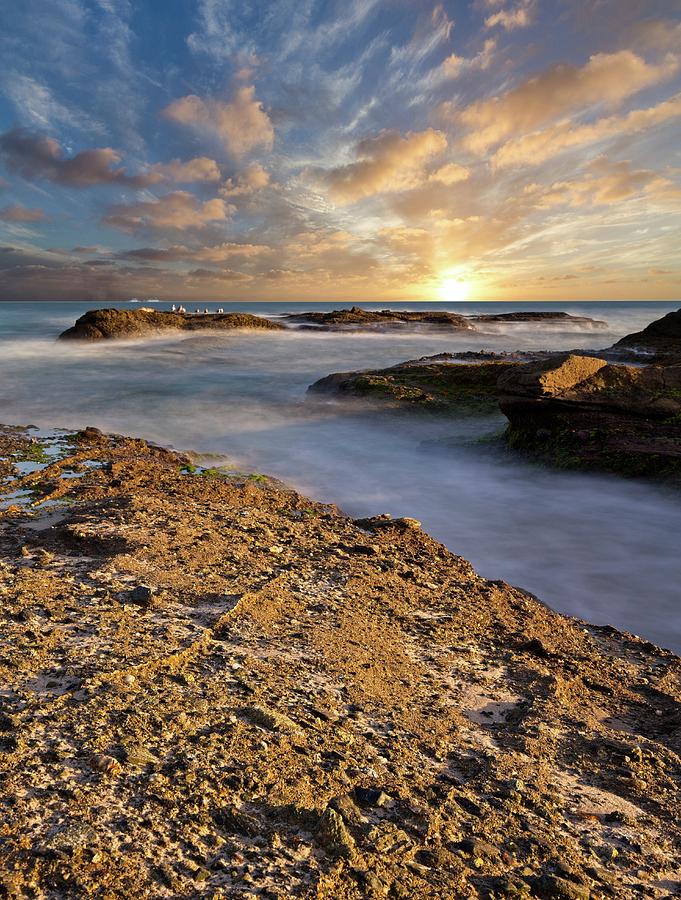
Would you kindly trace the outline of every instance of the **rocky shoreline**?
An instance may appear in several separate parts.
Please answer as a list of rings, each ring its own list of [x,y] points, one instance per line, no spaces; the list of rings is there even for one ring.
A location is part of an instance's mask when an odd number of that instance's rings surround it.
[[[681,660],[640,638],[559,615],[519,588],[485,579],[408,519],[353,519],[258,475],[202,469],[189,458],[135,439],[87,430],[71,436],[4,427],[0,432],[0,582],[2,627],[0,725],[0,892],[8,897],[379,898],[541,897],[545,898],[664,897],[678,893],[681,838],[678,815],[681,763]]]
[[[662,318],[636,334],[628,335],[609,348],[594,351],[493,353],[477,352],[446,354],[412,360],[384,369],[334,373],[310,385],[311,392],[376,401],[396,407],[457,415],[487,414],[499,409],[508,420],[505,441],[512,449],[564,468],[599,469],[630,476],[652,477],[681,485],[681,309]]]

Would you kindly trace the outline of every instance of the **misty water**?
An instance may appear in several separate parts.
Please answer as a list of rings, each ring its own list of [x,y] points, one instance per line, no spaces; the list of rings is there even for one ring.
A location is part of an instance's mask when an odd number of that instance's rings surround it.
[[[666,303],[524,305],[478,304],[436,305],[465,312],[490,312],[532,308],[556,309],[607,320],[607,330],[540,324],[487,327],[484,333],[338,333],[306,331],[184,334],[139,341],[89,344],[55,343],[55,336],[94,303],[0,303],[0,423],[75,428],[91,425],[218,457],[234,469],[272,474],[318,500],[336,503],[353,517],[386,512],[419,518],[425,529],[455,552],[469,559],[484,576],[522,586],[556,609],[600,624],[609,623],[645,636],[666,647],[681,651],[681,562],[678,550],[681,527],[681,495],[664,486],[610,476],[559,471],[538,466],[505,450],[498,438],[506,422],[501,415],[459,419],[384,411],[377,407],[305,394],[309,384],[330,372],[380,367],[434,353],[484,349],[604,347],[679,305]],[[222,303],[227,308],[277,315],[313,305]]]

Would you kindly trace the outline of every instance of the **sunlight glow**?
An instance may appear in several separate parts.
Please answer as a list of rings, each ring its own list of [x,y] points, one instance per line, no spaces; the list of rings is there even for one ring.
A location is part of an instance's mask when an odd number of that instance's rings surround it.
[[[451,302],[461,302],[466,300],[470,294],[471,284],[465,280],[457,277],[448,277],[441,282],[438,289],[441,300]]]

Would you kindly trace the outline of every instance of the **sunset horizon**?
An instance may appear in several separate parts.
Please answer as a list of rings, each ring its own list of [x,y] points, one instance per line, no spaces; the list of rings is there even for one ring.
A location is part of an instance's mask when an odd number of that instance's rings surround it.
[[[681,296],[677,240],[681,219],[681,25],[665,0],[631,4],[485,0],[427,4],[357,0],[347,5],[277,3],[259,12],[217,0],[137,6],[125,0],[61,0],[8,9],[0,45],[4,59],[0,93],[0,297],[6,299],[93,299],[118,302],[134,296],[174,300],[426,301],[673,300]]]

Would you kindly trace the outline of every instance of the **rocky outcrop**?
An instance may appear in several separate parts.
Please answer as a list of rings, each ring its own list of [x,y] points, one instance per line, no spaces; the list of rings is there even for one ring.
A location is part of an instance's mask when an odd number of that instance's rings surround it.
[[[147,309],[125,310],[113,308],[88,311],[76,321],[75,325],[63,332],[59,338],[65,340],[94,340],[143,337],[172,330],[181,330],[192,331],[210,329],[214,330],[257,329],[281,330],[283,326],[268,319],[244,313],[193,314],[161,311]]]
[[[630,356],[639,357],[645,362],[662,364],[681,363],[681,310],[669,313],[662,318],[653,322],[641,331],[627,335],[612,346],[609,350]]]
[[[354,306],[349,309],[341,309],[328,312],[314,312],[291,314],[284,317],[287,322],[298,324],[305,324],[326,330],[391,327],[402,327],[412,324],[471,331],[474,327],[466,316],[446,311],[396,311],[392,310],[370,311]]]
[[[509,420],[508,438],[511,445],[537,453],[562,465],[611,469],[622,473],[681,478],[681,365],[640,367],[608,364],[602,359],[571,354],[537,363],[531,363],[503,374],[497,385],[500,407]]]
[[[468,317],[472,321],[478,323],[512,323],[553,322],[567,326],[574,325],[582,327],[586,326],[595,329],[603,329],[608,327],[607,322],[587,317],[577,316],[561,311],[519,311],[510,313],[473,315]]]
[[[447,353],[435,357],[406,362],[386,369],[331,374],[310,385],[309,392],[376,400],[395,406],[454,413],[474,412],[478,413],[491,412],[497,409],[496,386],[499,375],[517,367],[518,362],[500,361],[465,364],[450,362]]]
[[[328,330],[351,330],[361,328],[402,327],[410,325],[417,325],[464,330],[475,330],[477,322],[481,324],[531,322],[541,323],[554,322],[599,328],[607,327],[606,323],[586,317],[577,317],[564,312],[541,311],[517,312],[494,314],[464,315],[447,311],[428,310],[420,311],[401,311],[388,309],[377,311],[367,310],[354,306],[349,309],[341,309],[328,312],[312,312],[292,314],[284,317],[287,322]]]
[[[146,443],[89,429],[76,436],[30,439],[30,432],[0,431],[0,458],[42,457],[39,467],[0,484],[0,784],[0,895],[17,898],[286,897],[358,900],[375,897],[451,900],[463,897],[639,897],[668,895],[681,867],[678,807],[681,742],[681,660],[641,639],[559,615],[519,588],[484,578],[409,520],[382,516],[354,521],[336,510],[260,480],[189,467],[183,458]]]

